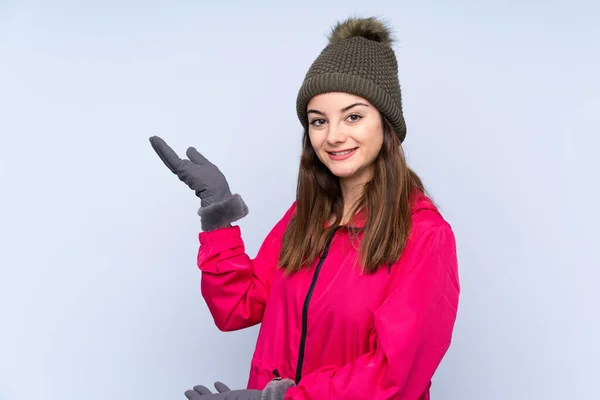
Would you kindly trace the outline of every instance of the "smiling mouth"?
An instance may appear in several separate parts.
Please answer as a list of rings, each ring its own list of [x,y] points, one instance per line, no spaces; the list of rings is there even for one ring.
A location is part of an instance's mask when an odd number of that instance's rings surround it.
[[[357,149],[357,148],[358,147],[346,150],[334,152],[330,151],[327,152],[330,154],[336,156],[341,156],[352,153],[354,151]]]

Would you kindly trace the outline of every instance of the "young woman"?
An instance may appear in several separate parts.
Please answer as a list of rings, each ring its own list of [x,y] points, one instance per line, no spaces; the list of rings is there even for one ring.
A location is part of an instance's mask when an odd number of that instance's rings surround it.
[[[230,391],[224,384],[216,383],[217,394],[200,385],[186,392],[188,399],[323,399],[383,399],[428,400],[432,377],[450,345],[459,299],[459,282],[455,240],[452,229],[426,194],[419,178],[407,166],[401,146],[406,134],[396,60],[388,27],[376,18],[351,18],[335,25],[329,37],[329,43],[313,63],[298,94],[297,111],[304,133],[296,200],[269,233],[254,259],[246,254],[239,226],[231,225],[249,212],[240,195],[232,194],[225,178],[218,168],[190,146],[183,161],[161,138],[151,137],[150,142],[167,166],[201,198],[198,267],[202,271],[201,289],[217,327],[225,332],[262,324],[251,364],[247,389]]]

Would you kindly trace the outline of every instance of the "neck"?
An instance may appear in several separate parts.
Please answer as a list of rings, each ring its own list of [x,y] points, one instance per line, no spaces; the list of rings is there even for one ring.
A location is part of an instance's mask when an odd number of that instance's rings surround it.
[[[364,190],[365,185],[372,177],[372,169],[358,176],[354,176],[346,178],[340,179],[340,184],[343,198],[344,208],[342,220],[342,223],[346,223],[353,216],[349,214],[358,201]]]
[[[346,184],[346,185],[342,184],[342,192],[344,208],[344,214],[348,213],[354,206],[358,201],[359,197],[362,195],[364,188],[364,184],[360,183],[357,183],[353,185]]]

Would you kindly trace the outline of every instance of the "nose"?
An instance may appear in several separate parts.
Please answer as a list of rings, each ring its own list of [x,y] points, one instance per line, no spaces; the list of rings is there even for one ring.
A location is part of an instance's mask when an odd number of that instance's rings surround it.
[[[332,146],[337,145],[346,141],[347,136],[345,132],[344,133],[344,128],[333,124],[329,124],[328,130],[326,139],[328,144]]]

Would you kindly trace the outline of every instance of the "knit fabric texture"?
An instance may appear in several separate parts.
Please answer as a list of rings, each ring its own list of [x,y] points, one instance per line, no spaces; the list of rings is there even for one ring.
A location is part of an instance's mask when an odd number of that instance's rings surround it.
[[[399,136],[401,143],[406,137],[406,124],[403,116],[401,92],[398,76],[398,68],[396,56],[390,45],[358,36],[354,36],[328,45],[322,51],[310,67],[306,75],[297,97],[297,114],[304,129],[308,131],[307,105],[311,98],[319,94],[330,92],[344,92],[353,94],[364,98],[373,104],[391,123],[395,132]]]

